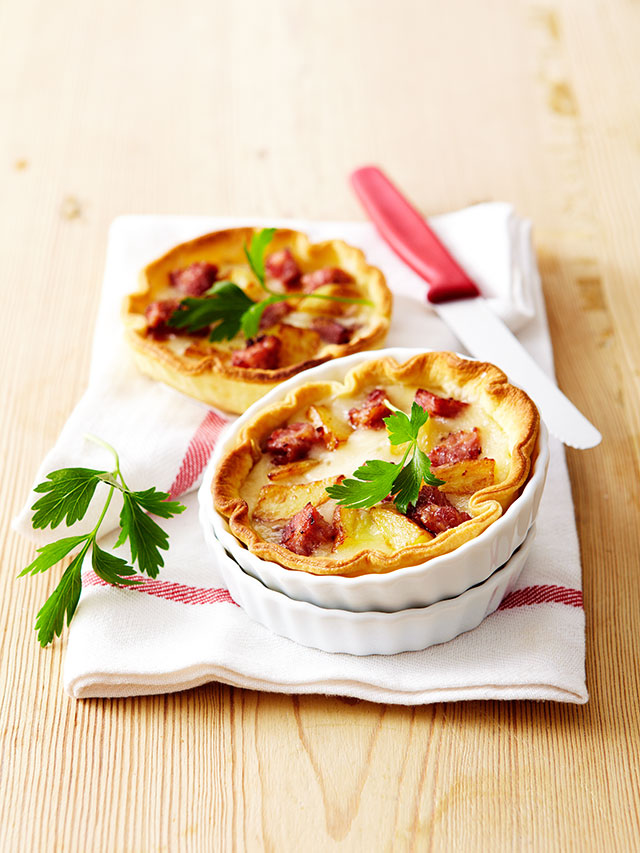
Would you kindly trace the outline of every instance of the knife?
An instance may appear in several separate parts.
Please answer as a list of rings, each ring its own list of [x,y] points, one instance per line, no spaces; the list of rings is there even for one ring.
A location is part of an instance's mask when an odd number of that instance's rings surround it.
[[[565,444],[581,449],[592,448],[601,442],[601,435],[540,368],[507,327],[491,310],[476,284],[451,255],[420,214],[377,167],[369,166],[356,170],[351,176],[351,183],[366,211],[383,238],[397,255],[427,282],[427,297],[435,310],[474,357],[499,365],[516,385],[523,387],[536,403],[549,430]]]

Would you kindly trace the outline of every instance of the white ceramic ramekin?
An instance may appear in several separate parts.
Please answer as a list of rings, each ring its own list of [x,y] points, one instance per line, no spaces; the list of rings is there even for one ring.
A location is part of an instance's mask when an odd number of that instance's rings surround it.
[[[206,472],[201,493],[201,500],[207,521],[224,547],[246,572],[268,587],[289,597],[323,607],[357,611],[395,611],[425,606],[459,595],[465,590],[484,581],[499,567],[503,565],[522,542],[536,517],[545,482],[549,455],[547,429],[541,424],[538,455],[531,475],[522,493],[503,515],[478,537],[452,552],[419,565],[403,568],[384,574],[371,574],[353,578],[329,575],[314,575],[285,568],[273,562],[265,561],[250,552],[230,531],[225,520],[214,509],[210,489],[216,467],[239,432],[258,410],[283,398],[293,389],[304,383],[334,379],[340,381],[351,368],[365,360],[391,356],[401,363],[426,350],[394,348],[357,354],[318,366],[281,384],[256,403],[227,430],[217,446]]]
[[[215,535],[201,501],[200,515],[206,542],[234,601],[253,619],[277,634],[304,645],[330,652],[358,655],[389,654],[418,650],[447,641],[478,626],[488,615],[495,611],[505,596],[514,588],[529,555],[535,535],[535,526],[531,528],[524,541],[504,566],[495,571],[487,580],[456,597],[421,608],[406,609],[395,612],[357,612],[319,607],[304,601],[295,600],[269,588],[243,570],[225,550]]]

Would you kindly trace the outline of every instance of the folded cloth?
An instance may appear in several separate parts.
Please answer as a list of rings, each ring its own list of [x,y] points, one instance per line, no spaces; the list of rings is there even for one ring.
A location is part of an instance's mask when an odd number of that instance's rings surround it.
[[[37,484],[51,471],[66,466],[110,467],[104,450],[83,440],[84,433],[94,433],[118,448],[128,485],[136,490],[152,485],[183,497],[187,512],[163,523],[172,543],[159,577],[130,590],[106,586],[85,566],[81,600],[69,632],[64,681],[66,690],[74,697],[109,697],[172,692],[214,680],[265,691],[334,694],[390,703],[412,704],[469,699],[544,699],[580,703],[587,701],[584,667],[584,621],[579,554],[569,482],[562,445],[552,439],[550,472],[538,519],[538,538],[518,586],[478,628],[438,647],[391,656],[357,657],[308,649],[272,633],[252,620],[232,601],[208,553],[199,526],[195,490],[218,435],[231,418],[137,373],[123,338],[119,314],[123,295],[135,289],[138,269],[171,246],[206,231],[243,224],[247,221],[199,217],[126,216],[115,220],[110,232],[104,285],[95,334],[89,386],[36,475]],[[478,282],[484,294],[544,369],[553,374],[551,348],[528,222],[519,219],[508,204],[491,203],[432,218],[429,223]],[[314,241],[338,236],[363,249],[369,261],[382,269],[394,294],[394,314],[387,345],[465,350],[426,303],[423,282],[388,249],[368,223],[271,221],[267,224],[303,229]],[[41,545],[90,527],[97,510],[69,530],[34,531],[31,526],[32,493],[13,528]],[[118,508],[114,506],[101,528],[106,531],[116,528]],[[100,540],[104,548],[115,544],[114,532]]]

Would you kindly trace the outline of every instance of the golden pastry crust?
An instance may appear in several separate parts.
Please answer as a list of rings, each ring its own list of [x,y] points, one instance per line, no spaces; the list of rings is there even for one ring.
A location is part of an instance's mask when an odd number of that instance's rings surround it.
[[[123,316],[128,341],[139,369],[150,377],[164,382],[193,397],[231,412],[240,413],[276,385],[303,370],[337,357],[380,346],[384,341],[390,322],[392,298],[381,271],[367,264],[364,253],[340,240],[311,244],[305,234],[287,229],[277,229],[267,253],[289,248],[303,273],[329,266],[342,268],[354,277],[354,292],[373,303],[373,308],[357,305],[345,308],[355,329],[347,344],[326,343],[309,327],[295,332],[296,324],[292,326],[284,322],[274,326],[272,333],[284,337],[285,364],[275,369],[242,368],[231,364],[231,353],[246,343],[243,337],[210,345],[206,338],[180,335],[181,339],[191,343],[180,351],[173,342],[148,336],[144,311],[152,302],[171,295],[168,291],[169,273],[199,261],[216,264],[221,272],[220,278],[231,277],[251,298],[259,300],[266,295],[250,272],[244,253],[244,247],[260,229],[234,228],[207,234],[179,245],[145,267],[140,273],[138,290],[125,298]],[[317,315],[319,307],[345,305],[311,298],[301,301],[298,311],[306,312],[310,319]],[[332,292],[333,285],[326,285],[319,292]]]
[[[516,498],[527,481],[537,448],[540,421],[537,409],[525,392],[511,385],[502,371],[491,364],[462,359],[452,353],[432,352],[417,356],[402,364],[388,358],[364,362],[350,371],[341,382],[306,383],[294,390],[283,400],[260,411],[238,436],[236,442],[221,461],[212,484],[212,493],[216,510],[227,519],[231,532],[261,559],[274,561],[287,568],[318,574],[357,575],[388,572],[402,567],[419,564],[452,551],[478,536],[501,515]],[[265,540],[256,530],[246,501],[241,494],[242,487],[255,464],[262,458],[264,443],[273,430],[286,424],[299,412],[321,400],[351,397],[378,385],[392,390],[394,386],[424,387],[445,397],[452,396],[472,403],[489,415],[506,437],[509,464],[500,480],[473,493],[468,501],[469,520],[438,535],[429,541],[388,553],[368,547],[346,558],[295,554],[280,544]]]

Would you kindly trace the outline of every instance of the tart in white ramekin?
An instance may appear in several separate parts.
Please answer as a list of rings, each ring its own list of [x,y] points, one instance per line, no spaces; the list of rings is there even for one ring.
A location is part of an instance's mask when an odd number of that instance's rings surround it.
[[[228,517],[214,510],[211,498],[211,523],[219,540],[244,570],[271,588],[298,600],[311,602],[320,606],[353,610],[395,610],[426,605],[456,595],[473,585],[482,582],[507,560],[524,539],[535,518],[545,480],[548,457],[547,433],[535,420],[535,440],[526,439],[527,429],[521,433],[529,443],[527,450],[530,464],[517,482],[504,506],[496,500],[495,487],[504,494],[509,471],[495,484],[473,496],[480,511],[465,524],[476,531],[475,535],[466,536],[453,547],[446,547],[426,559],[416,559],[414,564],[348,576],[332,571],[326,574],[295,570],[271,559],[266,559],[242,542]],[[366,368],[368,362],[384,360],[401,366],[417,356],[424,356],[424,351],[394,349],[380,352],[359,354],[316,368],[276,389],[232,425],[216,450],[208,472],[209,481],[220,475],[221,463],[245,439],[247,426],[255,423],[269,411],[277,411],[285,401],[297,400],[296,393],[305,385],[341,381],[354,368]],[[487,503],[495,515],[485,524]],[[438,540],[437,535],[427,542],[427,549]],[[485,512],[481,525],[474,523]],[[477,376],[477,370],[467,372],[470,377]],[[466,364],[478,364],[465,359]],[[495,513],[497,503],[500,511]]]

